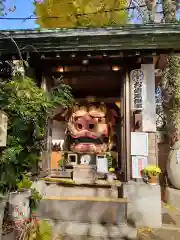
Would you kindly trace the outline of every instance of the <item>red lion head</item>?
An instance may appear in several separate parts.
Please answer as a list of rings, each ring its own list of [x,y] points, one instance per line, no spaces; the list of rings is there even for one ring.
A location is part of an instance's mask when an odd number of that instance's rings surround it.
[[[105,104],[101,103],[92,104],[88,103],[89,104],[78,105],[74,106],[69,112],[68,117],[68,133],[70,137],[70,147],[71,151],[76,152],[90,152],[99,153],[106,152],[110,150],[113,144],[113,134],[114,136],[113,128],[115,121],[113,110],[109,109]]]

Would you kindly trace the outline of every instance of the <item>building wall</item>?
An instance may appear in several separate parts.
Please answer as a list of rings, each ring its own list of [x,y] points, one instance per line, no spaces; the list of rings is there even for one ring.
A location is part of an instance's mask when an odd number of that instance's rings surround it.
[[[54,120],[53,119],[52,130],[52,141],[53,145],[56,144],[54,143],[59,144],[60,142],[61,148],[64,142],[65,135],[65,131],[67,126],[67,123],[65,122],[61,122]]]
[[[158,158],[157,153],[158,149],[157,144],[157,140],[156,133],[148,133],[148,153],[149,151],[148,159],[148,163],[151,164],[155,165],[158,164]]]

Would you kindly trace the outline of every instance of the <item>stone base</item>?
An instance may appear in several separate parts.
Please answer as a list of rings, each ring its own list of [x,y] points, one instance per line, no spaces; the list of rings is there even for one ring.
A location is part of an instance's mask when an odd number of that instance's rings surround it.
[[[76,165],[75,167],[74,165],[73,174],[73,181],[76,183],[83,183],[87,184],[88,183],[90,184],[95,182],[96,176],[96,170],[95,166],[89,165]]]
[[[57,239],[58,234],[66,235],[62,238],[65,240],[110,240],[115,239],[122,240],[127,239],[131,240],[135,240],[137,236],[137,232],[136,228],[133,228],[132,226],[124,224],[117,226],[107,226],[99,224],[92,224],[73,222],[63,222],[53,221],[49,220],[49,223],[52,225],[53,229],[53,240]],[[16,234],[13,233],[2,236],[2,240],[15,240],[15,235]]]
[[[169,187],[168,186],[165,190],[165,199],[167,203],[176,208],[179,210],[180,210],[180,190],[171,188]]]
[[[38,207],[36,214],[38,218],[45,219],[51,219],[59,221],[72,222],[92,223],[103,224],[119,224],[126,223],[126,208],[127,202],[123,199],[118,200],[111,199],[91,198],[69,197],[59,198],[42,199]]]
[[[133,221],[136,226],[138,227],[142,227],[159,228],[162,226],[162,219],[161,198],[161,190],[159,185],[155,186],[151,186],[147,184],[143,183],[139,183],[131,182],[126,184],[122,184],[122,190],[124,199],[126,196],[128,200],[127,213],[127,218]]]
[[[45,181],[41,180],[34,182],[32,187],[37,189],[43,197],[52,197],[50,196],[59,197],[85,197],[99,197],[106,198],[104,197],[113,198],[118,198],[118,190],[120,186],[116,186],[110,187],[112,186],[106,186],[102,185],[100,186],[96,185],[91,187],[92,186],[84,186],[70,185],[65,185],[51,184],[53,183],[46,184]]]
[[[71,178],[72,174],[72,169],[71,171],[67,170],[63,171],[60,171],[60,169],[52,169],[51,168],[49,176],[50,175],[51,177],[62,178]]]

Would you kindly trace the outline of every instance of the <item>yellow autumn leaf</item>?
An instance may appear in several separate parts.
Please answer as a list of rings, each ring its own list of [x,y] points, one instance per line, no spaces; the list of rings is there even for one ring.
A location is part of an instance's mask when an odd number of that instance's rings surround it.
[[[121,0],[99,0],[101,1],[93,0],[44,0],[43,3],[35,3],[35,13],[38,18],[36,22],[42,28],[56,28],[65,27],[90,26],[99,27],[111,25],[119,25],[127,23],[128,13],[126,9],[128,5],[127,1]]]

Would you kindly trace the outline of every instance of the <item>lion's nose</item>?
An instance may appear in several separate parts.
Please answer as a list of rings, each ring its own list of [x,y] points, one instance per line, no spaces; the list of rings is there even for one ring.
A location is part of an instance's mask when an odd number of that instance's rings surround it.
[[[93,130],[95,128],[95,124],[93,123],[92,123],[88,124],[88,126],[89,130]]]

